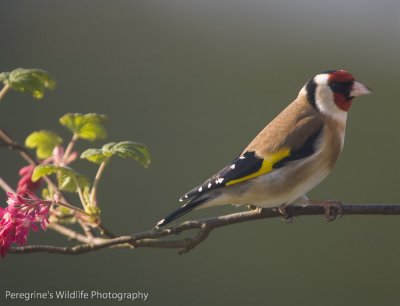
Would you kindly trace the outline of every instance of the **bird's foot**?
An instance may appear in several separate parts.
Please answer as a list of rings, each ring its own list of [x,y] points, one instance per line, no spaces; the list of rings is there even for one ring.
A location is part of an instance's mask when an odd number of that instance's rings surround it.
[[[292,223],[293,221],[293,217],[292,215],[288,213],[286,209],[288,205],[284,204],[278,206],[277,210],[282,216],[282,220],[288,223]]]
[[[341,218],[343,215],[344,211],[343,207],[343,203],[341,201],[333,200],[327,200],[323,201],[311,201],[311,204],[323,207],[325,212],[324,218],[327,222],[334,221],[337,217]]]

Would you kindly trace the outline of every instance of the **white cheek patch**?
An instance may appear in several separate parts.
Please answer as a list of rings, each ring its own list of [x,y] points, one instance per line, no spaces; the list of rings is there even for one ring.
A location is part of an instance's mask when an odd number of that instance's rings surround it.
[[[320,74],[314,77],[315,84],[316,83],[318,85],[326,85],[326,86],[328,85],[329,75],[327,74]]]
[[[324,113],[324,114],[333,118],[341,122],[345,123],[347,118],[347,112],[342,110],[335,105],[333,93],[331,89],[328,84],[329,75],[325,74],[320,74],[322,75],[317,75],[314,79],[317,85],[316,87],[315,98],[316,105],[320,112]]]

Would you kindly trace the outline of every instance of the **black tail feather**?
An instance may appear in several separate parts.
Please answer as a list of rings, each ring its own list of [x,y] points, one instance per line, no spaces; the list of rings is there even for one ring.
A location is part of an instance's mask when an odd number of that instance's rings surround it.
[[[197,197],[192,199],[188,202],[177,209],[168,215],[163,219],[159,221],[155,227],[159,228],[166,225],[174,220],[187,213],[191,211],[205,201],[208,198],[204,198],[204,196],[200,196],[202,197]]]

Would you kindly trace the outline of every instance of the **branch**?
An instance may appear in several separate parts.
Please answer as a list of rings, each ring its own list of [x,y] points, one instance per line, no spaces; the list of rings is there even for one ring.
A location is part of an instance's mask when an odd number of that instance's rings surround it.
[[[13,140],[11,138],[4,130],[0,128],[0,143],[12,150],[14,150],[18,152],[23,159],[29,164],[36,166],[37,164],[34,157],[22,146]]]
[[[73,231],[59,225],[53,224],[51,228],[58,231],[71,238],[85,243],[70,247],[63,247],[47,245],[34,245],[19,247],[14,247],[9,250],[10,253],[22,254],[40,252],[75,255],[110,247],[121,247],[136,248],[140,247],[161,248],[170,248],[179,249],[179,254],[187,252],[194,248],[200,243],[205,240],[213,229],[239,223],[271,218],[282,217],[281,213],[275,209],[256,209],[252,210],[204,219],[188,221],[159,230],[154,229],[134,234],[130,236],[123,236],[112,238],[92,238],[78,234]],[[400,215],[400,204],[348,204],[343,206],[343,215]],[[325,215],[323,207],[316,205],[310,205],[305,207],[299,206],[291,206],[287,207],[286,211],[288,215],[296,217],[301,216]],[[187,231],[197,229],[197,232],[188,238],[169,240],[165,240],[165,238]]]

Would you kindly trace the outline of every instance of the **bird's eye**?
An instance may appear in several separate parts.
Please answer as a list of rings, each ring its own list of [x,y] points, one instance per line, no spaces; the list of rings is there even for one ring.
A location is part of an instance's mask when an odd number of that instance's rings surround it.
[[[331,89],[335,91],[340,88],[340,83],[336,82],[332,82],[330,85],[330,87],[333,88]]]
[[[347,93],[351,87],[351,83],[345,82],[339,82],[335,81],[331,83],[330,86],[333,91],[339,93]]]

